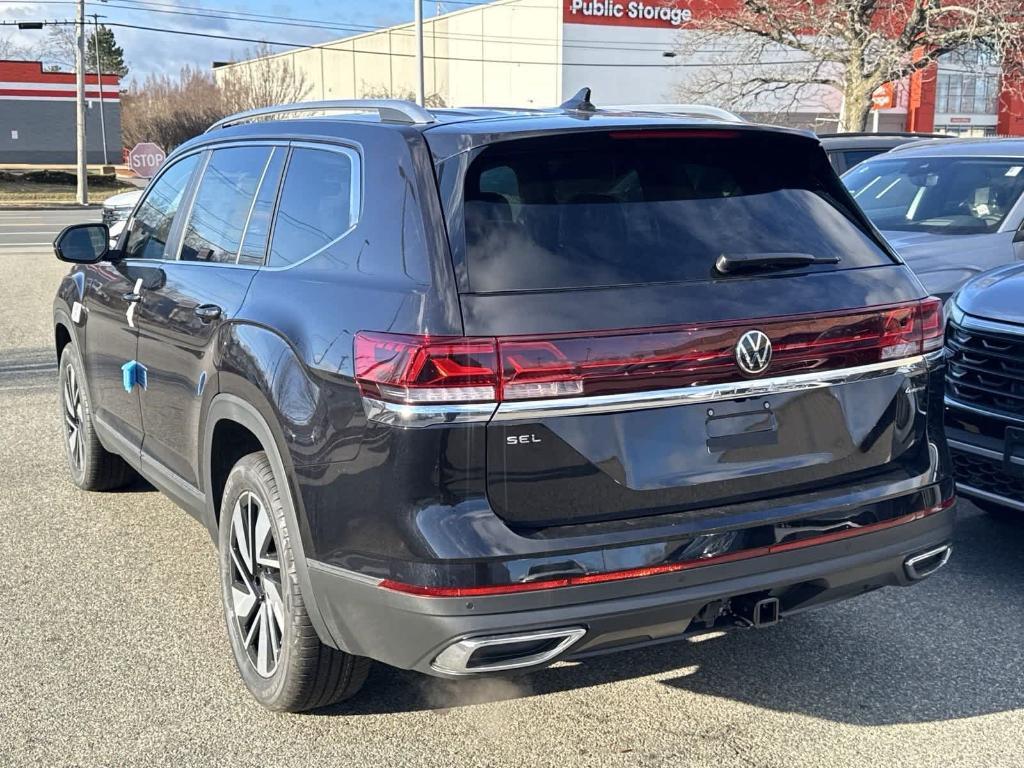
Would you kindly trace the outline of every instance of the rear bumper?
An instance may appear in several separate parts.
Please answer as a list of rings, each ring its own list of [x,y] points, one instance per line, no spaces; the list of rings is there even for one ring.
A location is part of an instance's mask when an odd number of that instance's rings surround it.
[[[887,586],[905,586],[914,582],[904,565],[908,559],[949,543],[953,530],[955,507],[906,524],[829,543],[657,576],[530,592],[467,598],[425,597],[392,591],[380,586],[379,581],[327,564],[310,561],[310,577],[316,597],[337,647],[399,667],[447,677],[431,665],[440,653],[464,638],[581,627],[587,631],[570,648],[534,667],[558,660],[669,641],[704,627],[707,606],[721,600],[727,609],[732,598],[777,598],[780,615],[785,617]],[[701,614],[700,627],[692,620]]]

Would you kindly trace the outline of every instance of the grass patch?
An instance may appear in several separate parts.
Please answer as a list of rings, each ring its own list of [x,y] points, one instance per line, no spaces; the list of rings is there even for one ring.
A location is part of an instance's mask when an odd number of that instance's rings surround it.
[[[63,171],[33,171],[22,174],[0,171],[0,205],[37,205],[47,203],[63,203],[74,202],[76,198],[76,174]],[[132,185],[122,183],[113,176],[98,174],[90,174],[88,178],[90,202],[101,202],[113,195],[134,189]]]

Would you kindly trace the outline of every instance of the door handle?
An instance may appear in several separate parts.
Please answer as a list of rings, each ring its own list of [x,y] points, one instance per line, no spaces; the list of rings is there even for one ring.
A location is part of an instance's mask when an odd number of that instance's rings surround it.
[[[142,295],[134,291],[129,291],[124,293],[123,293],[121,297],[123,301],[131,303],[137,302],[141,301]]]
[[[194,314],[204,322],[209,322],[220,318],[222,314],[222,310],[219,306],[211,304],[206,304],[195,307]]]

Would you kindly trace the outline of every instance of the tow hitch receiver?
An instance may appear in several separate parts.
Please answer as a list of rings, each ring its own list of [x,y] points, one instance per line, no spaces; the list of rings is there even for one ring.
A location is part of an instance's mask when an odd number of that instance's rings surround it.
[[[732,611],[742,625],[758,628],[771,626],[778,623],[780,619],[780,605],[777,597],[767,597],[756,599],[749,597],[741,597],[733,600],[731,605]]]

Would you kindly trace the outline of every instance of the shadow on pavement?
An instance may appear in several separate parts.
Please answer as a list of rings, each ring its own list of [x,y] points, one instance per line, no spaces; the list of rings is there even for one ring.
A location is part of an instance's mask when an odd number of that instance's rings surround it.
[[[6,349],[0,358],[0,391],[28,391],[51,390],[56,398],[57,388],[57,366],[54,348],[34,348],[30,349]]]
[[[1024,524],[1000,523],[962,503],[953,560],[942,573],[910,589],[889,588],[821,611],[794,617],[771,629],[739,631],[701,643],[686,641],[564,664],[524,677],[447,681],[376,665],[363,693],[353,702],[319,711],[324,715],[354,715],[446,709],[597,686],[641,676],[656,676],[659,683],[692,693],[728,699],[767,709],[857,725],[884,725],[949,720],[1024,708],[1024,655],[1020,651],[1020,638],[1024,636]]]

